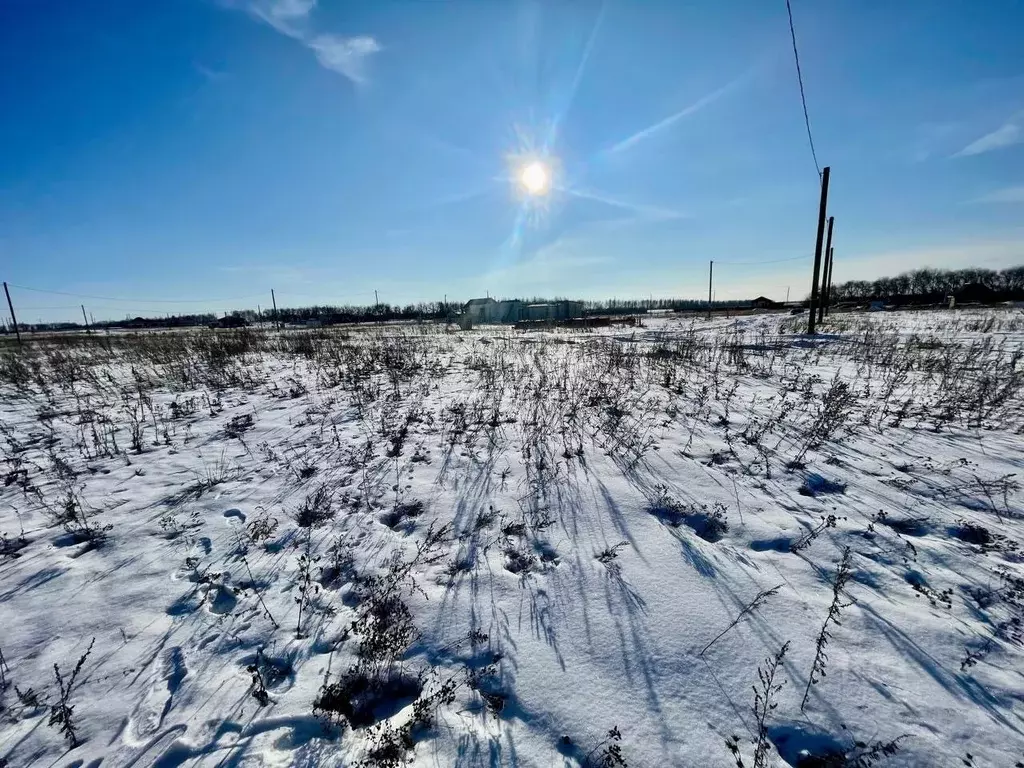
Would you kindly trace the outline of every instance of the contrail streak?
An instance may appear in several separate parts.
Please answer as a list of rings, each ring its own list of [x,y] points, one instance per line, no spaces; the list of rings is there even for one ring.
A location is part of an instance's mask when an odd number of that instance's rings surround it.
[[[646,216],[658,219],[681,219],[690,218],[690,214],[660,207],[634,203],[606,196],[600,193],[577,189],[559,188],[560,191],[578,198],[594,201]]]
[[[683,109],[651,125],[642,129],[602,151],[602,154],[612,154],[621,152],[664,130],[682,119],[699,111],[716,101],[734,89],[746,80],[753,70],[751,70],[712,92],[707,94]]]

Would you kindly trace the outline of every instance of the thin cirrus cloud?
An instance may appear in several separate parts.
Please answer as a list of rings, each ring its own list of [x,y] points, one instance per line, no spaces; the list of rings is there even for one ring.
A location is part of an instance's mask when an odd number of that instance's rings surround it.
[[[372,36],[358,36],[348,38],[327,34],[317,36],[306,43],[313,50],[320,64],[326,68],[337,72],[347,77],[355,83],[362,84],[366,82],[365,61],[372,54],[381,50],[380,46]]]
[[[977,198],[972,202],[981,203],[1024,203],[1024,185],[1009,187],[995,190]]]
[[[280,33],[300,42],[313,52],[318,62],[325,68],[343,75],[356,84],[362,85],[367,82],[366,61],[371,55],[383,50],[376,39],[367,35],[348,37],[333,34],[313,33],[310,29],[310,18],[318,0],[252,0],[247,7],[249,12]]]
[[[1016,121],[1011,121],[969,144],[953,156],[960,157],[977,155],[1021,143],[1024,139],[1024,132]]]

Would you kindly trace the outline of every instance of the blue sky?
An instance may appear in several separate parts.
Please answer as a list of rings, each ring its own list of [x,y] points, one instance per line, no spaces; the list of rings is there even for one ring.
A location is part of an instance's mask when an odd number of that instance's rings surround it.
[[[273,286],[282,305],[372,301],[374,288],[393,303],[479,295],[702,296],[708,261],[715,258],[717,298],[806,294],[816,221],[818,183],[804,128],[784,0],[733,2],[530,2],[511,0],[333,2],[329,0],[103,0],[3,0],[0,11],[0,276],[15,285],[130,300],[84,299],[97,317],[190,309],[228,309],[267,303]],[[921,266],[1007,266],[1024,260],[1024,4],[1010,0],[841,0],[792,0],[817,158],[833,168],[829,211],[836,216],[836,280],[871,277]],[[79,299],[13,289],[25,320],[72,318]],[[523,164],[539,156],[552,168],[551,194],[528,199],[514,179]]]

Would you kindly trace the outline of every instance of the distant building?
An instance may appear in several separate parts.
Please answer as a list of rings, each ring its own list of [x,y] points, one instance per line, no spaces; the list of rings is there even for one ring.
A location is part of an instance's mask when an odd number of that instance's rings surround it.
[[[565,300],[527,305],[518,300],[509,300],[497,301],[490,298],[472,299],[465,305],[463,314],[474,324],[489,324],[502,323],[513,324],[523,321],[554,321],[578,318],[583,316],[583,302]]]
[[[583,313],[583,302],[563,300],[563,301],[527,305],[524,319],[530,321],[555,321],[572,319],[582,317]]]
[[[760,296],[751,301],[751,307],[759,309],[771,309],[780,306],[778,303],[764,296]]]
[[[524,309],[525,305],[520,300],[507,300],[496,302],[494,308],[494,314],[492,322],[501,323],[516,323],[523,319]]]
[[[473,324],[480,324],[494,322],[493,318],[496,313],[496,306],[498,303],[493,298],[479,298],[470,300],[464,307],[464,313]]]

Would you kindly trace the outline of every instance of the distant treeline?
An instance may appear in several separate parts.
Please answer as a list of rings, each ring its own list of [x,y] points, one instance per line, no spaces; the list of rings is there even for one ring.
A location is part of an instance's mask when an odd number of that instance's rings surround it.
[[[586,313],[592,315],[615,315],[640,313],[651,310],[669,310],[674,311],[697,310],[706,310],[709,302],[700,300],[676,298],[665,298],[663,299],[613,299],[583,302]],[[751,306],[752,300],[732,300],[730,301],[712,301],[712,307],[718,309],[747,308]]]
[[[1024,265],[1000,270],[973,268],[946,270],[924,268],[872,281],[849,281],[833,286],[833,302],[851,302],[883,299],[902,304],[938,303],[951,295],[962,301],[1000,301],[1024,299]],[[319,323],[324,325],[390,321],[441,321],[463,312],[463,302],[421,302],[402,306],[385,303],[374,305],[325,305],[279,309],[275,317],[274,311],[237,310],[220,317],[213,314],[170,315],[163,317],[138,317],[96,323],[93,327],[99,329],[147,329],[259,323],[278,321],[287,324]],[[691,311],[707,309],[708,303],[703,300],[675,298],[645,299],[613,299],[583,302],[586,315],[621,315],[641,313],[652,310]],[[22,325],[27,332],[40,331],[80,330],[85,327],[79,323],[41,323]],[[714,309],[736,309],[750,307],[753,300],[713,301]],[[525,305],[562,301],[563,297],[531,297],[522,300]]]
[[[955,296],[959,299],[1001,301],[1024,298],[1024,265],[1000,270],[970,268],[955,270],[945,270],[925,268],[903,273],[893,277],[885,277],[870,281],[848,281],[833,286],[833,301],[852,301],[876,299],[901,299],[922,303],[942,300],[947,296]]]
[[[403,306],[385,303],[364,306],[350,305],[323,305],[278,309],[276,316],[273,310],[267,309],[260,314],[250,309],[232,311],[221,317],[211,314],[168,315],[163,317],[136,317],[94,323],[92,327],[98,329],[147,329],[226,325],[247,325],[277,322],[289,325],[315,323],[324,325],[398,321],[442,321],[460,314],[465,306],[462,302],[422,302]],[[584,302],[585,313],[591,315],[640,313],[650,309],[675,310],[707,308],[707,302],[683,299],[632,300],[613,299]],[[84,330],[82,323],[56,323],[22,324],[22,328],[28,332]],[[714,307],[720,309],[751,306],[749,301],[714,302]],[[532,297],[520,300],[525,304],[556,302],[565,299],[559,298]]]
[[[352,323],[382,321],[413,320],[442,320],[451,314],[459,314],[462,310],[462,304],[453,302],[421,302],[402,306],[386,303],[364,306],[347,305],[339,306],[328,305],[294,308],[283,308],[279,310],[279,320],[286,323],[303,323],[312,319],[325,323]],[[273,311],[264,311],[264,319],[272,319]]]

